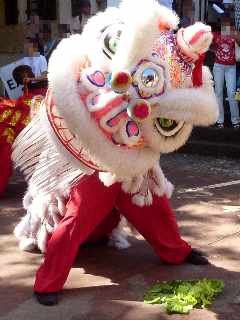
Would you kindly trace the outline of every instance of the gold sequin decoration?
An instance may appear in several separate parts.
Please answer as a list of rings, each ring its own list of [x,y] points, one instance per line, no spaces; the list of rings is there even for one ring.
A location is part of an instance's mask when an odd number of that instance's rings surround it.
[[[26,116],[22,122],[22,124],[24,124],[26,126],[29,124],[31,119],[30,116],[27,116],[27,118]]]
[[[0,122],[4,122],[8,117],[10,117],[13,111],[11,110],[4,110],[2,114],[0,114]]]
[[[12,118],[10,122],[10,125],[15,126],[16,126],[16,125],[19,120],[21,116],[21,112],[20,111],[16,111]]]
[[[32,99],[26,99],[25,98],[24,103],[30,107],[31,107]]]
[[[6,139],[7,143],[12,144],[14,142],[15,136],[14,130],[11,128],[6,128],[3,133],[3,137],[4,136],[8,137]]]

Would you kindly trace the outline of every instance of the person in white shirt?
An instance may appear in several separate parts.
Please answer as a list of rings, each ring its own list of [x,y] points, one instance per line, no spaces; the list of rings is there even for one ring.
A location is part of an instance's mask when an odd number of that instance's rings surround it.
[[[88,0],[82,0],[79,4],[78,10],[75,12],[75,16],[73,16],[71,26],[71,33],[73,34],[82,32],[84,26],[90,17],[91,15],[91,2]]]
[[[35,77],[34,81],[35,80],[46,80],[47,78],[47,62],[45,57],[38,52],[38,44],[36,40],[31,38],[27,38],[24,45],[25,56],[23,59],[23,64],[26,65],[30,66]]]

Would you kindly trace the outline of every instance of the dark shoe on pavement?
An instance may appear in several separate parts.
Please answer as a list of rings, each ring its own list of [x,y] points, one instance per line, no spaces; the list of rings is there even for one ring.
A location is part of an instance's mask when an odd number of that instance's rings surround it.
[[[185,262],[196,265],[205,265],[209,264],[209,262],[207,258],[201,255],[195,251],[197,249],[193,249],[195,250],[192,250],[185,260]]]
[[[216,122],[215,127],[219,129],[224,129],[224,124],[222,123],[217,123]]]
[[[51,292],[47,293],[43,292],[39,293],[40,292],[34,292],[34,294],[38,302],[43,305],[49,306],[53,306],[57,304],[58,304],[58,294],[57,292],[49,293]]]
[[[232,124],[233,129],[237,129],[235,130],[240,129],[240,123],[235,123],[237,124]]]
[[[206,253],[198,249],[194,248],[192,248],[192,253],[193,253],[200,256],[205,256],[206,258],[207,254]]]

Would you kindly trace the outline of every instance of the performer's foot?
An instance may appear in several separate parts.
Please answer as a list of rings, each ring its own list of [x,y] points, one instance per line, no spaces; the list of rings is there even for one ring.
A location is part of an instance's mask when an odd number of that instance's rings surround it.
[[[34,294],[38,302],[43,305],[50,306],[56,305],[58,302],[58,293],[56,292],[44,292],[38,293],[40,292],[34,292]]]
[[[89,248],[97,246],[107,246],[107,245],[109,241],[109,237],[107,236],[103,237],[102,238],[97,240],[93,239],[90,238],[90,240],[85,242],[81,245],[81,248]]]
[[[206,253],[198,249],[194,248],[192,248],[192,252],[197,255],[201,256],[205,256],[206,258],[207,254]]]
[[[202,255],[199,254],[199,251],[197,254],[195,250],[192,250],[185,260],[185,262],[190,263],[196,265],[205,265],[209,264],[209,262],[207,258]]]

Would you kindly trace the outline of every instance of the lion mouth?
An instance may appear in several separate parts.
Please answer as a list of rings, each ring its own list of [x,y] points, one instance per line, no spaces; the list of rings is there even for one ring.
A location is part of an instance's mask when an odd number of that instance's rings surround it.
[[[177,122],[177,121],[169,119],[163,118],[157,118],[155,121],[155,127],[158,132],[162,135],[166,137],[172,137],[176,135],[180,132],[184,125],[184,121]]]

